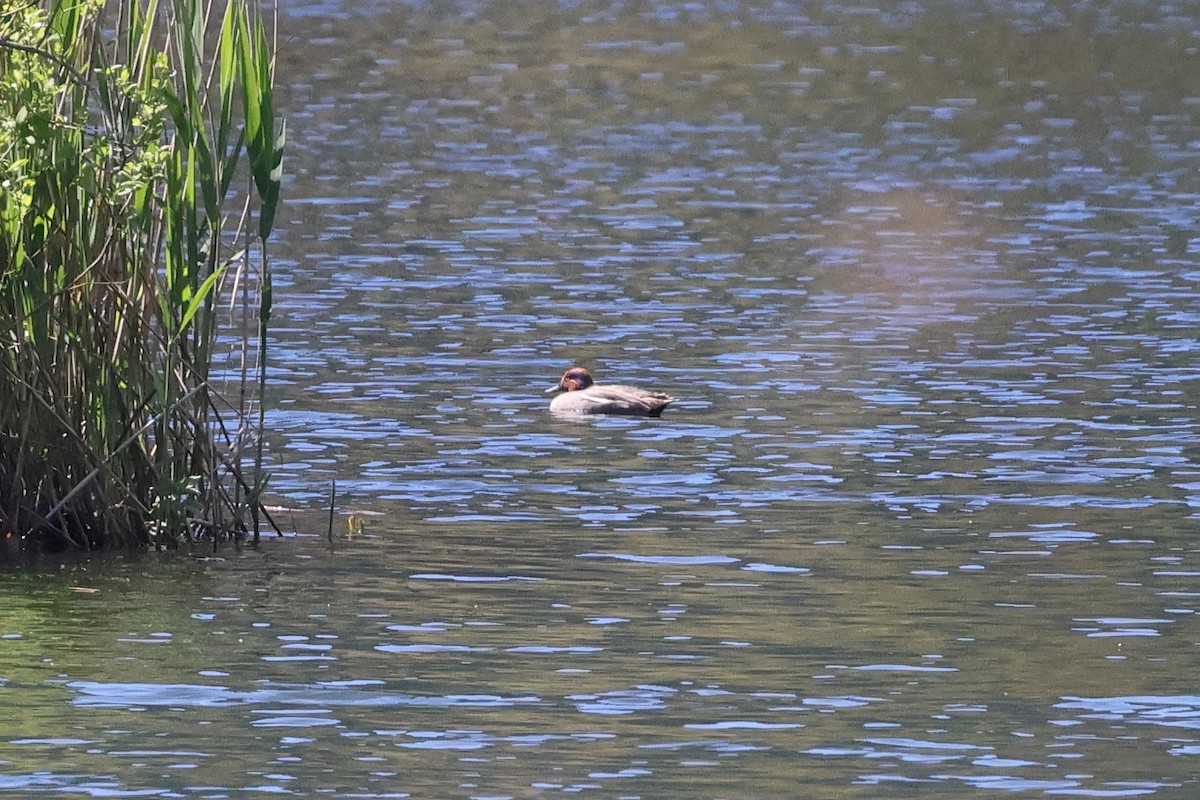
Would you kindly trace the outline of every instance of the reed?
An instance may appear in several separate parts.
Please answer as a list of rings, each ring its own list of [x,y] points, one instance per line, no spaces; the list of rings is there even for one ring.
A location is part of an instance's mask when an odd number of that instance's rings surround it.
[[[268,42],[268,23],[253,0],[163,0],[0,0],[0,531],[8,550],[174,545],[187,540],[257,538],[263,521],[262,408],[272,284],[266,250],[279,197],[283,136],[274,127],[272,46]]]

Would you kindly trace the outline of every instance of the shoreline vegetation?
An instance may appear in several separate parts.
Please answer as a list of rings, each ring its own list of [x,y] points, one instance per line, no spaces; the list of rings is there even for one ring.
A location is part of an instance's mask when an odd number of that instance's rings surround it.
[[[265,524],[274,527],[260,500],[266,484],[261,438],[271,286],[267,246],[279,197],[284,132],[275,124],[273,25],[254,0],[0,0],[0,558],[28,552],[117,547],[170,547],[188,542],[257,540]]]

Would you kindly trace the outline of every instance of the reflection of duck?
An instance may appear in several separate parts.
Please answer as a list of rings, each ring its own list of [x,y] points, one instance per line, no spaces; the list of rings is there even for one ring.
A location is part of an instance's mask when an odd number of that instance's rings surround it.
[[[624,385],[597,385],[586,368],[572,367],[564,373],[558,385],[550,388],[547,392],[562,390],[562,394],[555,397],[550,404],[550,411],[554,413],[571,414],[608,414],[658,417],[666,406],[676,399],[662,392],[644,390]]]

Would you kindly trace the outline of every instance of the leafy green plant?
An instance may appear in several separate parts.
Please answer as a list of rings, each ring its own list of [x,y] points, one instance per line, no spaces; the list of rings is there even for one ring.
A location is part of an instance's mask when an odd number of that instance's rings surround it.
[[[52,0],[47,3],[0,0],[0,534],[33,546],[90,548],[119,544],[163,546],[194,538],[218,540],[259,534],[262,490],[261,407],[271,292],[266,247],[279,198],[283,140],[274,133],[273,64],[265,20],[250,0],[225,0],[223,11],[195,0]]]

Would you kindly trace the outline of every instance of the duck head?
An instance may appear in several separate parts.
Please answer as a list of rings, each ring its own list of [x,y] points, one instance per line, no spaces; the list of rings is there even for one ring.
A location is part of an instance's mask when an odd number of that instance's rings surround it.
[[[557,386],[551,387],[546,392],[551,392],[560,390],[566,392],[581,390],[587,389],[594,384],[594,380],[587,369],[576,366],[565,371]]]

